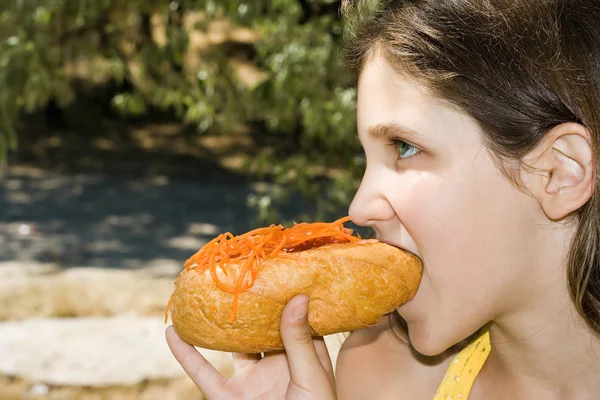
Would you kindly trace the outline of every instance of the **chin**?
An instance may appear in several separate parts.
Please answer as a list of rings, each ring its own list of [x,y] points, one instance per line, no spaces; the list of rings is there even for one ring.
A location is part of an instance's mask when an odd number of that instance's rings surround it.
[[[428,328],[417,325],[415,326],[409,325],[409,335],[411,346],[419,353],[425,356],[436,356],[445,352],[455,344],[449,341],[443,335],[435,334],[436,331],[439,332],[439,330],[430,331]]]

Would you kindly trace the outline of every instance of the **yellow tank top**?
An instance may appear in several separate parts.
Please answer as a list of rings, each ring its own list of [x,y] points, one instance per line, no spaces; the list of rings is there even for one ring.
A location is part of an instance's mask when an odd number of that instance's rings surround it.
[[[482,368],[491,350],[490,336],[488,330],[486,329],[458,354],[452,361],[435,395],[434,400],[467,400],[476,377]]]

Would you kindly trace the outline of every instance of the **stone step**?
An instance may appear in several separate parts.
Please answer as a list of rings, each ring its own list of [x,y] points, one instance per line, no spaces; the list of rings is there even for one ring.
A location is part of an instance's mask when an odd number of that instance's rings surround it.
[[[134,385],[140,382],[159,379],[174,379],[183,376],[183,371],[170,352],[164,338],[165,323],[158,317],[117,316],[119,317],[95,317],[64,319],[52,318],[38,318],[0,323],[0,375],[12,376],[31,382],[41,382],[49,385],[80,386]],[[203,349],[198,350],[219,370],[227,374],[232,370],[231,354],[227,353]],[[342,341],[341,335],[332,335],[325,338],[334,364]]]
[[[145,380],[178,378],[184,373],[173,357],[164,339],[165,324],[159,318],[145,317],[92,317],[90,318],[58,319],[33,319],[0,323],[0,374],[7,375],[34,382],[42,382],[52,385],[87,386],[132,385]],[[231,359],[230,354],[207,350],[201,352],[219,369],[231,368]]]

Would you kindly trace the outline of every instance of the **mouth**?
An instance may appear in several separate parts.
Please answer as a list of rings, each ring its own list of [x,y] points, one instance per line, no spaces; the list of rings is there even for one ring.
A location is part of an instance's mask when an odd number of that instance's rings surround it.
[[[403,245],[392,240],[389,240],[382,236],[378,230],[371,226],[361,226],[352,224],[352,229],[360,235],[362,239],[367,240],[376,240],[380,242],[384,243],[397,248],[418,258],[422,263],[423,261],[416,253],[416,252]]]

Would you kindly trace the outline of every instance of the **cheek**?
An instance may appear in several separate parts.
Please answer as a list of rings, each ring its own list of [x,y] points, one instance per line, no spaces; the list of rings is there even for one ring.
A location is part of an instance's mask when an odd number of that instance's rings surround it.
[[[414,302],[402,307],[401,312],[408,322],[412,342],[416,349],[424,354],[437,354],[470,335],[503,311],[503,307],[508,307],[512,289],[523,276],[519,271],[524,270],[525,256],[522,250],[524,236],[528,235],[526,226],[522,224],[521,213],[523,209],[520,196],[502,177],[487,175],[471,180],[469,186],[457,180],[440,179],[433,176],[415,181],[408,186],[409,190],[396,197],[397,211],[409,243],[425,263],[425,272]],[[515,259],[515,253],[523,259]]]
[[[486,210],[482,205],[458,186],[442,181],[434,183],[430,181],[422,183],[421,187],[414,191],[412,196],[404,201],[405,206],[400,216],[403,225],[412,241],[417,253],[424,261],[426,268],[426,282],[433,286],[435,291],[443,290],[452,294],[460,293],[464,287],[477,277],[472,274],[485,256],[486,243],[481,240],[481,225],[490,224],[489,218],[482,218]]]
[[[438,177],[424,174],[409,185],[410,190],[399,194],[395,200],[399,217],[418,254],[424,260],[426,271],[418,294],[427,310],[426,317],[440,323],[458,323],[456,316],[472,320],[462,322],[472,326],[464,329],[477,329],[476,325],[485,323],[484,319],[499,311],[494,302],[498,303],[499,296],[506,296],[513,282],[521,277],[519,272],[528,261],[526,248],[528,240],[532,235],[530,218],[526,215],[531,212],[525,196],[512,186],[493,166],[488,165],[468,174]],[[472,304],[478,304],[477,310],[468,316],[464,310],[473,310]]]

